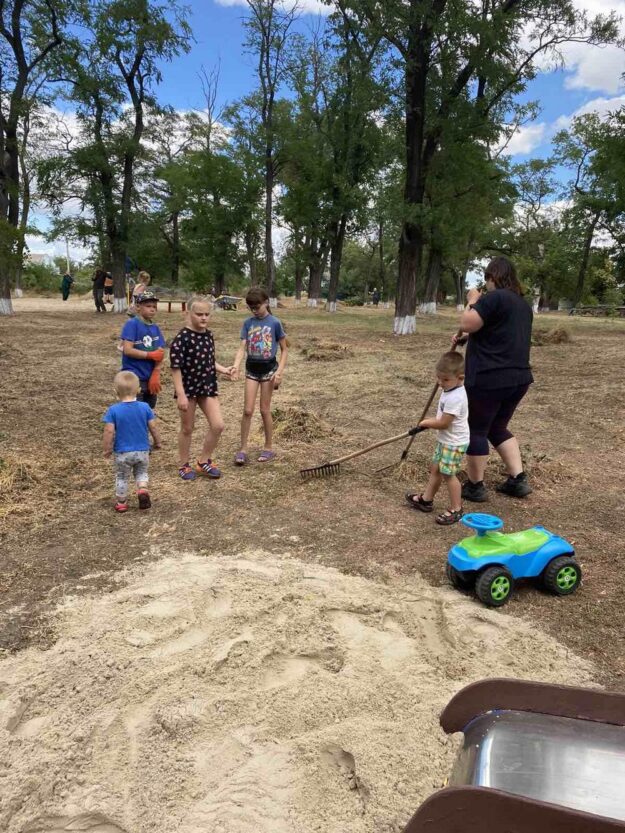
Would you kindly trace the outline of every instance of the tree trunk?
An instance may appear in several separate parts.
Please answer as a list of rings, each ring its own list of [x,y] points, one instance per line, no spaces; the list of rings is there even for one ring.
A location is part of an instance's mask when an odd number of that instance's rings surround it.
[[[298,258],[295,263],[295,299],[297,304],[299,304],[301,300],[301,294],[303,286],[304,270],[303,266],[300,260]]]
[[[421,305],[421,311],[426,314],[431,315],[436,314],[437,308],[437,299],[442,263],[442,251],[437,247],[431,246],[429,252],[424,295],[424,299]]]
[[[384,260],[384,221],[381,219],[378,226],[378,253],[379,257],[378,266],[378,278],[380,286],[381,296],[383,302],[388,302],[388,296],[386,282],[386,268]]]
[[[218,297],[224,293],[225,287],[225,275],[222,273],[218,273],[215,277],[214,287],[216,296]]]
[[[593,239],[596,226],[599,220],[600,212],[594,214],[585,239],[582,257],[578,274],[577,283],[573,299],[573,306],[576,307],[580,302],[583,296],[587,268]]]
[[[321,297],[321,289],[323,273],[327,262],[328,244],[325,240],[320,245],[311,247],[309,267],[308,307],[316,308]]]
[[[339,285],[341,262],[346,233],[347,215],[343,214],[340,219],[339,223],[335,223],[332,232],[332,240],[330,252],[330,277],[327,306],[326,310],[333,313],[336,312],[337,297]]]
[[[171,279],[174,286],[177,286],[179,281],[180,259],[180,242],[179,219],[179,211],[174,211],[172,215],[172,260]]]
[[[117,240],[116,242],[117,246],[112,255],[111,269],[113,280],[114,296],[113,311],[116,313],[122,313],[126,311],[128,304],[126,290],[125,265],[126,260],[125,253],[125,247],[120,246]]]
[[[406,335],[416,332],[416,275],[420,268],[423,246],[423,241],[420,227],[411,223],[405,223],[399,242],[398,275],[396,293],[394,325],[393,330],[396,335]]]
[[[19,239],[19,157],[16,126],[17,118],[6,125],[4,136],[4,142],[0,142],[0,223],[7,225],[4,229],[0,227],[0,314],[9,315],[13,313],[11,297],[11,281],[17,262],[17,246]],[[3,138],[0,131],[0,141]]]
[[[255,237],[253,229],[249,226],[245,230],[245,244],[250,275],[250,281],[252,286],[257,286],[257,266],[256,262]]]
[[[266,188],[265,211],[265,249],[266,271],[266,289],[272,303],[275,304],[274,294],[275,274],[275,265],[272,235],[273,211],[273,196],[274,176],[273,153],[272,143],[268,143],[266,147],[265,156],[265,161],[266,171],[265,176]]]

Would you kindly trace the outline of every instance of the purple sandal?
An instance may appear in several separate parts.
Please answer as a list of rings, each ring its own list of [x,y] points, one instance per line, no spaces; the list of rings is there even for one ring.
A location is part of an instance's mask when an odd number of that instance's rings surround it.
[[[271,461],[275,459],[276,455],[275,451],[269,450],[263,450],[258,458],[258,462],[263,463]]]
[[[236,453],[234,460],[234,464],[238,466],[243,466],[248,462],[248,458],[246,452],[240,451]]]

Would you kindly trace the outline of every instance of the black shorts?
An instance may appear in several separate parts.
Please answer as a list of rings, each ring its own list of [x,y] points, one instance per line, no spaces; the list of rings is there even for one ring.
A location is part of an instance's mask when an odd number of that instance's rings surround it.
[[[140,380],[140,391],[136,399],[139,401],[145,402],[150,408],[155,409],[157,402],[157,394],[150,394],[148,391],[148,380]]]
[[[246,359],[246,378],[259,382],[270,381],[274,377],[278,367],[278,361],[274,358],[273,360],[265,361],[261,361]]]

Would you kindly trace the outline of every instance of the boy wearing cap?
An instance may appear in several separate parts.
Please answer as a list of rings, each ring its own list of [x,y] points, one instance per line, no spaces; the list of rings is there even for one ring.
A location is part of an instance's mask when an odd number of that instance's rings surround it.
[[[157,311],[158,297],[151,291],[147,289],[137,301],[137,315],[125,323],[120,336],[122,343],[122,370],[135,372],[140,382],[140,390],[137,399],[146,403],[153,409],[156,407],[157,395],[161,390],[160,375],[160,367],[164,358],[166,343],[160,328],[153,321]]]

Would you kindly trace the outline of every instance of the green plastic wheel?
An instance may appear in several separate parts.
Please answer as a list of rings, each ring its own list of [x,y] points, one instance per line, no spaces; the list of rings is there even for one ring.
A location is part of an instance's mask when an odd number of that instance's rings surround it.
[[[574,592],[580,584],[582,576],[581,569],[576,559],[571,556],[560,556],[553,559],[546,567],[543,574],[543,581],[547,590],[557,595],[568,595]]]
[[[514,580],[511,573],[505,568],[500,566],[492,566],[485,569],[477,578],[475,588],[476,594],[483,603],[489,606],[497,607],[501,606],[507,602],[514,588]]]
[[[456,588],[462,590],[468,590],[473,588],[475,581],[475,573],[458,571],[451,564],[447,563],[446,568],[446,574],[451,584]]]

